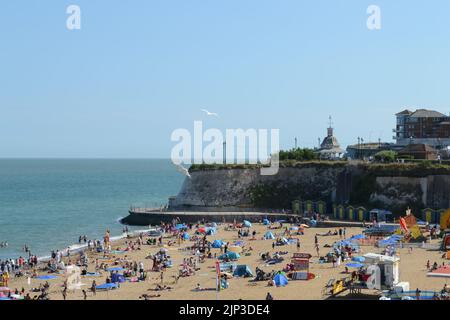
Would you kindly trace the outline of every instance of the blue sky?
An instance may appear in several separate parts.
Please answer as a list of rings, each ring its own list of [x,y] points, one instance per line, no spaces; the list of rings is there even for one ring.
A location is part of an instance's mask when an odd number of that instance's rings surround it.
[[[445,113],[450,112],[449,78],[450,74],[450,2],[446,0],[418,1],[344,0],[312,1],[290,0],[170,0],[137,0],[131,1],[81,0],[17,0],[0,2],[0,157],[169,157],[174,143],[170,141],[170,133],[177,128],[193,129],[193,120],[205,120],[204,127],[229,128],[280,128],[282,148],[292,147],[296,135],[300,145],[312,147],[325,135],[329,114],[333,116],[336,135],[343,146],[357,142],[358,135],[373,140],[391,141],[395,121],[394,114],[406,107],[433,108]],[[78,4],[82,10],[81,30],[66,30],[66,7],[71,4]],[[381,7],[382,30],[372,32],[366,28],[367,8],[372,3]],[[219,113],[221,118],[207,118],[201,111],[201,107]]]

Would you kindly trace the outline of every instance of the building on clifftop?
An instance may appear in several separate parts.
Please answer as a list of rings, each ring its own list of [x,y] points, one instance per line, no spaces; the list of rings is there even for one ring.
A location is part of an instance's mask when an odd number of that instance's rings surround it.
[[[318,154],[320,159],[327,160],[334,160],[341,159],[345,152],[344,150],[340,148],[340,144],[338,142],[337,138],[335,137],[333,132],[334,130],[332,126],[332,119],[330,115],[329,120],[329,126],[327,129],[327,136],[325,137],[320,145],[320,148],[316,151]]]

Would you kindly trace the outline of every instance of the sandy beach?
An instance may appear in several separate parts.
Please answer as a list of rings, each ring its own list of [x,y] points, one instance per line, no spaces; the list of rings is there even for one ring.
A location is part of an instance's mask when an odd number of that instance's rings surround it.
[[[224,300],[247,299],[263,300],[268,292],[276,299],[308,300],[328,298],[321,293],[329,279],[339,279],[344,277],[345,262],[336,268],[330,263],[319,264],[314,244],[314,236],[336,228],[308,228],[303,235],[292,236],[300,239],[300,251],[294,244],[272,247],[273,240],[263,240],[263,235],[267,232],[268,227],[258,223],[249,228],[251,232],[256,231],[256,240],[250,240],[251,236],[239,239],[237,230],[227,231],[224,224],[218,225],[217,234],[207,236],[208,241],[219,239],[231,243],[238,240],[244,240],[246,248],[252,247],[251,255],[242,255],[236,263],[250,266],[254,275],[256,266],[268,272],[281,270],[290,260],[294,252],[309,253],[313,256],[310,261],[310,272],[316,275],[315,279],[304,281],[300,280],[290,281],[286,287],[268,286],[267,281],[253,282],[251,278],[233,278],[229,280],[229,287],[217,293],[214,289],[216,285],[215,266],[216,259],[205,259],[205,263],[199,263],[199,268],[193,276],[182,277],[175,281],[175,277],[184,258],[190,258],[192,252],[181,250],[192,245],[192,241],[187,240],[178,244],[175,237],[167,236],[163,238],[163,247],[167,249],[174,266],[165,270],[163,284],[173,289],[154,292],[156,285],[161,283],[160,272],[151,272],[152,260],[145,257],[159,251],[160,245],[141,245],[140,250],[128,251],[124,253],[110,255],[110,260],[120,258],[143,263],[148,275],[145,281],[120,283],[120,288],[106,291],[97,291],[95,296],[89,289],[93,280],[99,285],[104,283],[109,273],[103,270],[100,276],[82,276],[83,289],[87,290],[87,300],[137,300],[144,294],[161,296],[150,299]],[[400,259],[400,280],[410,282],[410,291],[419,288],[423,291],[441,291],[448,278],[427,277],[426,261],[448,264],[439,251],[415,248],[410,252],[409,247],[398,249],[397,255]],[[56,274],[58,278],[47,281],[50,285],[49,296],[51,300],[63,300],[62,288],[65,278],[64,274]],[[24,288],[26,293],[44,283],[46,280],[31,279],[31,285],[28,285],[26,276],[17,279],[11,278],[9,286],[12,290]],[[260,253],[267,252],[273,253],[277,251],[288,251],[283,262],[273,265],[267,265],[261,260]],[[324,245],[330,245],[339,240],[339,236],[319,236],[320,255],[324,255],[331,250]],[[95,272],[95,259],[103,257],[102,253],[89,252],[89,272]],[[83,294],[81,290],[68,291],[67,300],[83,300]],[[369,252],[380,253],[382,249],[371,246],[361,246],[358,256]],[[122,239],[113,243],[112,249],[125,249],[125,241],[136,240],[137,236],[130,239]],[[363,228],[353,227],[347,229],[347,237],[361,233]],[[275,236],[282,235],[284,228],[271,230]],[[200,291],[194,290],[198,284],[208,290]],[[211,248],[212,253],[220,254],[220,249]],[[375,291],[363,290],[368,294],[375,294]],[[40,270],[38,275],[45,275],[48,273]],[[30,292],[31,298],[39,293]],[[170,240],[176,244],[168,246]],[[435,245],[440,240],[432,240]],[[77,260],[74,254],[72,261]],[[144,237],[145,244],[148,237]],[[193,234],[194,229],[188,232]]]

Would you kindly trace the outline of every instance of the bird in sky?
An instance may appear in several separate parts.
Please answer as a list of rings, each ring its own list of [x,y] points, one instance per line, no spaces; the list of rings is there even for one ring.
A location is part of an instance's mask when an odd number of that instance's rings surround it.
[[[201,109],[201,111],[205,112],[208,116],[214,116],[218,117],[220,116],[216,113],[210,112],[209,111],[205,109]]]
[[[187,169],[181,165],[179,164],[175,164],[176,167],[179,172],[184,174],[186,176],[190,178],[191,178],[191,175],[189,173],[188,169]]]

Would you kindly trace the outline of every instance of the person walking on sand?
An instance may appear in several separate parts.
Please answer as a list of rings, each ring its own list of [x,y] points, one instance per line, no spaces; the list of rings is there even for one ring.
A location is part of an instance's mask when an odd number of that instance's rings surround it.
[[[67,296],[67,288],[65,285],[63,291],[62,289],[63,300],[66,300]]]
[[[96,287],[97,285],[95,280],[94,279],[91,286],[91,290],[94,296],[96,295]]]
[[[266,296],[266,300],[273,300],[273,297],[270,293],[269,291]]]
[[[420,294],[421,292],[418,287],[416,290],[416,294],[415,292],[416,296],[416,300],[420,300]]]
[[[297,251],[297,252],[300,251],[300,241],[301,240],[297,239],[297,245],[296,243]]]
[[[161,285],[163,285],[164,277],[164,272],[162,271],[160,275]]]
[[[317,254],[317,256],[320,257],[320,250],[318,242],[317,244],[316,242],[315,247]]]

